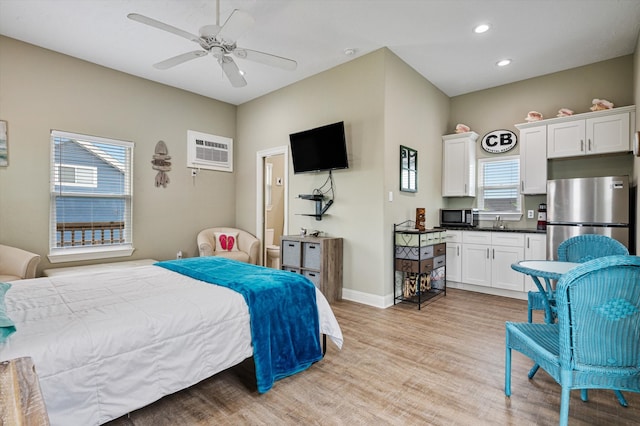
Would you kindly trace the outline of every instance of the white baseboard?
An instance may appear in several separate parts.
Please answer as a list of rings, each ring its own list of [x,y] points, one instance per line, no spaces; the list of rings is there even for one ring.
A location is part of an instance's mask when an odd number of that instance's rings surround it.
[[[344,288],[342,290],[342,299],[351,301],[383,309],[394,305],[393,295],[389,294],[384,296],[379,296]],[[527,300],[527,292],[521,292],[474,285],[450,281],[447,281],[447,288],[451,288],[482,293],[487,294],[518,299]]]
[[[367,305],[378,308],[386,308],[393,305],[393,297],[391,294],[386,296],[380,296],[349,289],[343,288],[342,291],[342,297],[343,299]]]
[[[477,292],[487,294],[518,299],[527,300],[527,293],[523,292],[501,289],[490,287],[480,286],[451,281],[447,281],[447,288],[451,288],[464,290]]]

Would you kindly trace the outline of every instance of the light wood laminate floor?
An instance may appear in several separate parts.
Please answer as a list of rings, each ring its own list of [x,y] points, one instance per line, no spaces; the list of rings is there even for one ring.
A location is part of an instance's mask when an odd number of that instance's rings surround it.
[[[414,305],[396,305],[385,310],[347,301],[335,302],[332,306],[343,331],[345,342],[341,352],[329,341],[326,357],[306,371],[279,381],[265,394],[257,394],[251,360],[112,422],[108,426],[219,425],[491,425],[553,425],[559,422],[560,387],[541,369],[532,381],[527,379],[527,373],[532,364],[529,359],[514,351],[512,378],[512,396],[508,400],[504,395],[504,321],[526,321],[526,301],[493,296],[458,290],[448,290],[447,295],[418,311]],[[630,407],[620,407],[612,391],[590,390],[588,403],[581,402],[579,391],[572,392],[569,425],[640,425],[640,393],[625,393]]]

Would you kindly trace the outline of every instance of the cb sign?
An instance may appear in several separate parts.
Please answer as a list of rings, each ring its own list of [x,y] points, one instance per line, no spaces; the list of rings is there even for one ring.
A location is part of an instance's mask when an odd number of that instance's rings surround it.
[[[502,153],[507,152],[516,147],[517,141],[517,137],[515,133],[508,130],[496,130],[486,134],[482,139],[481,144],[484,151],[491,153]]]

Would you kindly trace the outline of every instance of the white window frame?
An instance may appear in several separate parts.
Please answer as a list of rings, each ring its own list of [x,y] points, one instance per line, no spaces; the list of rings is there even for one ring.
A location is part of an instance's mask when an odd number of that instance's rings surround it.
[[[499,215],[501,220],[506,221],[518,221],[522,219],[523,198],[520,189],[520,178],[518,178],[514,184],[508,186],[517,190],[518,194],[517,200],[518,203],[517,210],[505,211],[496,211],[488,212],[484,210],[484,193],[485,189],[484,184],[484,164],[505,161],[518,161],[519,167],[519,171],[521,174],[521,166],[520,157],[516,155],[514,156],[506,156],[482,158],[477,160],[477,171],[478,175],[477,186],[478,192],[477,197],[477,201],[479,213],[479,220],[492,221]]]
[[[134,252],[133,242],[133,217],[132,213],[133,205],[133,164],[134,144],[132,142],[74,133],[52,130],[50,140],[51,169],[50,190],[49,253],[47,257],[51,263],[56,263],[113,258],[129,256]],[[57,222],[56,215],[56,200],[59,195],[55,190],[56,184],[60,184],[57,168],[60,164],[55,162],[55,146],[54,139],[63,138],[104,144],[117,145],[128,149],[128,155],[126,159],[125,170],[129,172],[124,177],[128,181],[125,185],[128,190],[127,196],[129,200],[124,217],[125,226],[124,243],[109,245],[93,245],[69,247],[56,247],[56,226]],[[72,186],[97,187],[97,168],[95,174],[95,186],[83,184],[73,184],[65,183],[65,186]],[[71,166],[92,169],[92,167],[78,166]],[[104,157],[109,161],[108,155]]]

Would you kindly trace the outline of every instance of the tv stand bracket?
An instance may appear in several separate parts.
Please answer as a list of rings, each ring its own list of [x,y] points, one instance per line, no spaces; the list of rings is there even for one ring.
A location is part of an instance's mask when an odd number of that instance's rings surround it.
[[[323,204],[324,196],[317,194],[300,194],[299,198],[315,201],[316,206],[315,207],[315,214],[307,214],[307,216],[314,216],[317,221],[321,221],[323,216],[328,209],[333,203],[333,200],[328,200],[324,207]]]

